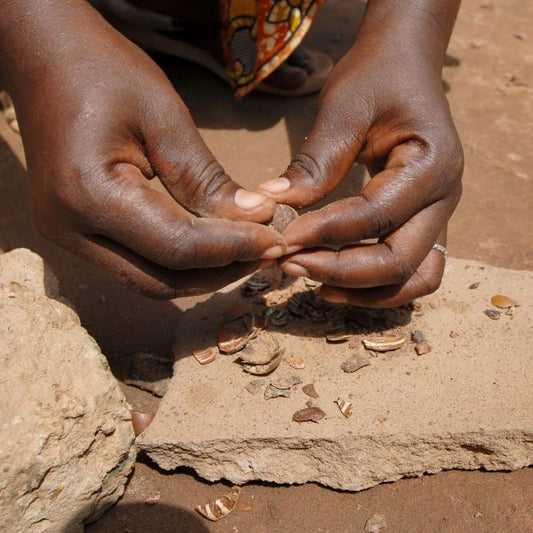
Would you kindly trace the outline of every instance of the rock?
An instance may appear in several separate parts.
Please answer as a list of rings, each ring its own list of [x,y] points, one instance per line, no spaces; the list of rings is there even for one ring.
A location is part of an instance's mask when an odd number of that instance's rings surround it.
[[[409,342],[394,351],[372,354],[372,364],[360,372],[344,373],[339,365],[354,352],[348,344],[327,344],[317,323],[296,317],[286,330],[272,333],[288,353],[305,353],[306,366],[297,371],[303,383],[313,383],[320,392],[320,406],[326,415],[316,423],[294,423],[292,417],[309,399],[299,386],[287,400],[265,400],[262,395],[252,395],[245,389],[249,379],[230,358],[221,358],[206,367],[200,367],[191,355],[194,345],[208,345],[211,325],[201,317],[213,317],[215,332],[218,316],[230,303],[233,293],[217,294],[187,314],[179,330],[188,332],[175,347],[174,377],[151,425],[138,439],[138,443],[158,465],[167,470],[182,466],[192,467],[201,476],[211,481],[224,478],[236,483],[259,480],[281,483],[302,483],[312,481],[343,490],[359,490],[406,476],[415,476],[452,469],[514,470],[533,464],[533,356],[533,273],[497,268],[471,261],[448,258],[444,280],[438,292],[420,300],[424,313],[413,311],[408,321],[404,312],[393,313],[399,323],[383,329],[377,314],[372,326],[374,332],[408,336],[413,329],[423,331],[432,344],[431,357],[418,357]],[[482,313],[493,294],[504,294],[520,300],[521,305],[502,315],[499,321],[491,321]],[[335,403],[338,398],[348,398],[354,409],[351,418],[345,418]],[[476,291],[467,289],[476,280],[482,283]],[[359,344],[368,333],[357,336]],[[449,336],[452,329],[460,336]]]
[[[133,466],[135,457],[131,418],[123,396],[98,346],[81,326],[77,316],[60,295],[57,281],[39,257],[28,250],[19,249],[0,256],[0,379],[2,394],[0,411],[0,531],[7,532],[82,531],[83,523],[95,520],[122,495],[127,477]]]

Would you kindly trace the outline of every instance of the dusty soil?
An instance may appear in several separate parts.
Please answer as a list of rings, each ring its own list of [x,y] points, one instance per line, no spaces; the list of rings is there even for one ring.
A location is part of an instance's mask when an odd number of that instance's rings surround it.
[[[166,474],[141,456],[123,499],[86,532],[203,531],[279,532],[288,530],[341,532],[362,531],[367,518],[376,512],[385,515],[390,531],[451,532],[524,532],[533,530],[533,469],[525,469],[513,473],[449,472],[386,484],[355,494],[330,490],[314,484],[291,487],[254,483],[243,486],[242,501],[250,510],[239,510],[220,523],[209,523],[195,514],[194,505],[212,500],[227,490],[224,483],[206,483],[186,469]],[[533,137],[533,4],[519,0],[494,1],[464,0],[451,44],[444,76],[452,109],[467,154],[463,198],[450,224],[448,247],[451,255],[516,269],[532,269],[533,156],[530,147]],[[127,291],[90,266],[39,238],[31,227],[25,195],[26,180],[23,169],[5,143],[0,143],[0,251],[25,246],[38,252],[52,265],[62,282],[67,296],[75,303],[83,324],[102,347],[119,379],[123,377],[129,354],[146,351],[169,358],[180,317],[192,301],[154,302]],[[256,93],[236,104],[226,86],[199,67],[166,57],[156,56],[190,108],[208,144],[235,180],[250,185],[279,174],[311,126],[316,96],[286,100]],[[318,18],[309,40],[338,59],[351,43],[364,3],[352,0],[331,0]],[[149,394],[124,386],[130,404],[140,410],[156,410],[158,400]],[[364,177],[361,169],[354,167],[344,187],[346,192],[356,189]],[[20,142],[0,122],[0,133],[19,154]],[[145,499],[160,493],[157,505],[145,505]]]

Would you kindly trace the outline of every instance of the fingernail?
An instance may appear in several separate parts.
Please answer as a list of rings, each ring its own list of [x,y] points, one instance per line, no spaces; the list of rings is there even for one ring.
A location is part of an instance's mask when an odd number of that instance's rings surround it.
[[[274,178],[267,181],[259,185],[258,189],[266,191],[274,194],[279,193],[286,192],[289,188],[291,183],[288,179],[283,177]]]
[[[320,289],[319,294],[322,299],[330,303],[343,304],[348,303],[348,300],[343,292],[339,291],[328,286],[322,286]]]
[[[276,259],[282,257],[285,253],[285,246],[280,245],[276,245],[268,249],[262,254],[260,258],[263,259]]]
[[[288,245],[287,248],[286,246],[285,255],[289,255],[297,252],[303,249],[304,247],[300,245]]]
[[[259,206],[259,205],[264,204],[267,200],[264,195],[244,189],[238,189],[234,195],[234,201],[237,206],[243,209],[252,209]]]
[[[302,266],[294,263],[284,263],[281,267],[282,271],[290,275],[298,277],[308,277],[309,275],[308,271]]]

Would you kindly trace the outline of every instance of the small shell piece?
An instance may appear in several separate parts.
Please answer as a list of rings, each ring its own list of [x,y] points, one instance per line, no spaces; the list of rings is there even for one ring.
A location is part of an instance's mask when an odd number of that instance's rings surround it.
[[[296,385],[302,383],[301,377],[296,374],[292,374],[287,376],[281,376],[271,381],[271,385],[276,388],[281,389],[290,389]]]
[[[426,342],[426,338],[423,332],[419,330],[416,330],[411,333],[411,340],[416,343],[424,343]]]
[[[267,308],[264,314],[265,322],[265,327],[270,323],[277,327],[281,327],[287,324],[289,317],[288,313],[285,309],[281,308]]]
[[[250,313],[246,313],[224,323],[223,323],[219,330],[218,339],[218,345],[220,352],[228,354],[232,354],[244,348],[249,340],[257,334],[254,317]]]
[[[278,204],[270,225],[273,229],[279,233],[283,233],[289,224],[299,216],[296,210],[289,206],[284,204]]]
[[[259,393],[262,389],[265,382],[263,379],[256,379],[258,380],[253,380],[248,383],[247,382],[246,389],[250,394],[255,395]]]
[[[298,355],[290,355],[285,358],[285,362],[290,366],[295,369],[303,369],[305,366],[305,362],[304,358]]]
[[[256,375],[266,375],[272,372],[277,369],[280,364],[282,359],[283,351],[282,351],[273,358],[270,362],[266,364],[258,365],[243,363],[243,370],[248,373]]]
[[[249,297],[254,296],[270,287],[273,281],[266,277],[259,274],[255,274],[247,280],[241,287],[240,292],[243,297]]]
[[[352,415],[353,411],[353,405],[349,402],[341,398],[338,398],[335,402],[338,406],[340,410],[344,417],[348,418]]]
[[[194,350],[193,355],[199,364],[205,365],[214,361],[217,355],[215,351],[210,347],[201,350],[195,351]]]
[[[493,320],[499,320],[501,317],[501,312],[495,309],[486,309],[485,311],[484,309],[484,314]]]
[[[519,303],[511,298],[507,296],[503,295],[494,295],[491,299],[491,304],[497,307],[505,309],[508,308],[514,307],[519,305]]]
[[[363,357],[359,355],[354,355],[345,360],[340,366],[343,371],[347,373],[352,373],[370,364],[368,360]]]
[[[145,499],[144,503],[148,505],[153,505],[157,504],[160,500],[161,496],[161,494],[162,493],[158,492],[153,496],[149,497],[146,499]]]
[[[400,348],[406,343],[407,339],[404,335],[384,335],[382,336],[377,336],[363,339],[363,344],[366,349],[375,351],[380,352],[385,352],[395,350]]]
[[[269,384],[265,390],[264,397],[266,400],[274,398],[281,397],[290,398],[292,394],[291,388],[285,389],[280,389],[276,387],[271,384]]]
[[[318,393],[317,393],[313,383],[309,383],[311,384],[307,384],[302,387],[302,390],[304,393],[312,398],[317,398],[319,397]]]
[[[382,529],[387,529],[387,523],[385,518],[383,515],[376,513],[369,517],[365,524],[364,529],[365,533],[380,533]]]
[[[240,487],[234,486],[231,491],[222,497],[212,502],[202,505],[198,505],[195,509],[204,517],[212,521],[217,521],[224,518],[232,512],[236,506],[238,502],[240,494]]]
[[[427,342],[416,343],[415,350],[418,356],[431,352],[432,348]]]
[[[343,325],[339,326],[334,326],[326,330],[325,334],[326,336],[326,340],[331,343],[337,343],[344,342],[350,339],[352,335],[350,331]]]
[[[303,422],[307,422],[309,421],[317,423],[325,416],[325,412],[318,407],[307,407],[297,411],[293,415],[292,420],[300,423]]]
[[[244,363],[254,365],[266,365],[282,352],[282,348],[273,336],[266,332],[262,332],[262,334],[251,340],[249,342],[245,348],[238,354],[240,360]]]

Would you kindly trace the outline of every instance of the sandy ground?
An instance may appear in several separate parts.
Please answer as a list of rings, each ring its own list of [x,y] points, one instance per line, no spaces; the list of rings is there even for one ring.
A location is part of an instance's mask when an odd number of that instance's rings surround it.
[[[359,532],[373,513],[385,515],[389,531],[412,532],[533,532],[533,469],[525,469],[513,473],[449,472],[382,485],[359,493],[338,492],[313,484],[292,487],[255,483],[244,485],[241,502],[247,506],[219,523],[209,523],[195,513],[194,506],[214,499],[226,491],[226,483],[205,483],[190,471],[162,472],[141,456],[122,501],[87,529],[87,533],[128,532],[279,532],[291,529],[310,532]],[[451,255],[516,269],[532,269],[533,156],[530,147],[533,137],[533,4],[519,0],[485,2],[465,0],[451,44],[444,76],[453,113],[465,147],[466,163],[463,198],[450,224],[448,247]],[[26,181],[23,169],[4,143],[0,143],[0,252],[23,246],[39,252],[55,268],[67,295],[77,307],[83,324],[101,346],[120,380],[129,354],[145,350],[169,358],[180,317],[188,301],[154,302],[127,291],[90,266],[38,238],[31,226],[25,196]],[[157,56],[189,107],[206,141],[230,174],[238,181],[249,186],[280,173],[312,124],[316,96],[286,100],[256,93],[236,104],[225,85],[197,66]],[[318,19],[309,40],[338,59],[351,43],[364,3],[354,0],[331,0]],[[124,386],[129,402],[139,410],[156,410],[158,400],[149,394]],[[353,168],[344,190],[355,190],[364,177],[361,168]],[[20,153],[19,141],[0,124],[0,133]],[[146,506],[145,499],[160,493],[159,504]]]

